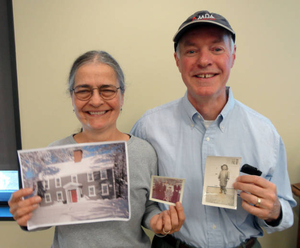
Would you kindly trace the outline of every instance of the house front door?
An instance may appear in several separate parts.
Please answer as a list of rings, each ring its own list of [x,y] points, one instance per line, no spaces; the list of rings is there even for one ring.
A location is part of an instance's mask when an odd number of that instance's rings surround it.
[[[76,189],[72,190],[71,191],[72,202],[77,202],[77,194]]]

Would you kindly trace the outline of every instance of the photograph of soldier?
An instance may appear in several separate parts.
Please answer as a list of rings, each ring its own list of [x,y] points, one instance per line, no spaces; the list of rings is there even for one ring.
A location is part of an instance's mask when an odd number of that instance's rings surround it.
[[[220,182],[220,193],[222,193],[226,194],[227,190],[226,188],[228,180],[229,180],[229,173],[227,164],[223,164],[221,167],[221,170],[219,174],[218,178]]]

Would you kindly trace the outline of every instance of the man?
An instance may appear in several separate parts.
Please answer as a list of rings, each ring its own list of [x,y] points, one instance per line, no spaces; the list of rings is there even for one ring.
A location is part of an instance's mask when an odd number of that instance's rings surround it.
[[[256,238],[263,235],[262,227],[269,233],[285,229],[293,225],[293,216],[292,209],[296,204],[292,196],[287,170],[285,149],[282,140],[269,120],[233,98],[233,94],[230,88],[226,86],[230,73],[236,59],[235,33],[226,19],[220,15],[206,11],[199,11],[188,18],[179,28],[173,39],[175,48],[174,58],[188,91],[184,97],[146,112],[132,129],[132,133],[150,142],[156,150],[158,156],[159,172],[161,176],[185,178],[185,186],[183,198],[183,203],[186,217],[185,222],[180,231],[162,238],[156,236],[153,241],[153,247],[212,247],[216,248],[225,247],[261,247]],[[234,184],[235,189],[240,190],[236,210],[227,209],[203,205],[202,198],[206,156],[217,156],[242,157],[241,164],[250,164],[262,171],[262,176],[243,175],[239,176]],[[167,209],[167,205],[161,204],[161,209]]]

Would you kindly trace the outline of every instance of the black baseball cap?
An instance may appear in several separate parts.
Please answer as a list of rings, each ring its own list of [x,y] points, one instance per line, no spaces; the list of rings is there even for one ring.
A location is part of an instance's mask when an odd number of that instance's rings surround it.
[[[184,33],[192,27],[199,26],[205,24],[209,24],[216,25],[223,28],[227,30],[231,33],[233,41],[235,42],[235,33],[234,31],[227,20],[222,16],[218,14],[210,12],[206,10],[202,10],[202,11],[195,12],[194,14],[189,17],[183,22],[174,36],[173,40],[174,42],[174,46],[175,50],[178,43]]]

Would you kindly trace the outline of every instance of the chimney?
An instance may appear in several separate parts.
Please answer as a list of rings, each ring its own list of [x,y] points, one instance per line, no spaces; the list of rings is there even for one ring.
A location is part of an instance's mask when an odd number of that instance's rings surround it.
[[[81,162],[82,158],[82,150],[74,150],[74,162],[76,163]]]

